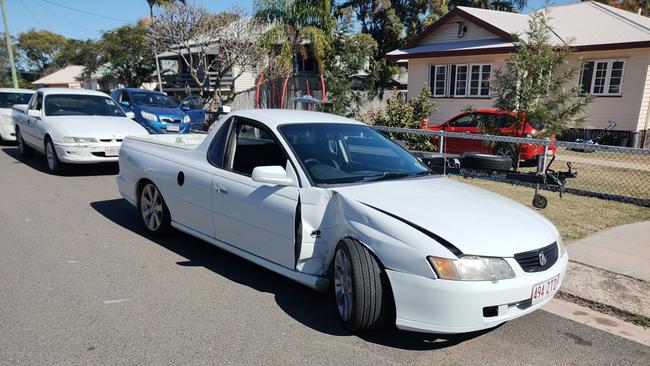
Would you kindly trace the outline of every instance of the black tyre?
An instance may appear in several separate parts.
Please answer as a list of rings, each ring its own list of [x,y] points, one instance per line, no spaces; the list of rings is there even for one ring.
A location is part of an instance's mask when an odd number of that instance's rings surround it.
[[[375,257],[359,243],[351,239],[343,239],[337,246],[334,259],[334,293],[339,314],[346,328],[350,331],[356,333],[375,329],[382,325],[387,317],[389,307],[390,291],[382,268]]]
[[[66,165],[60,161],[56,152],[56,150],[51,139],[49,137],[45,139],[45,156],[48,169],[52,174],[57,174],[63,171]]]
[[[548,201],[546,197],[540,194],[535,194],[533,199],[532,202],[533,207],[540,209],[543,209],[547,207]]]
[[[20,155],[24,157],[32,157],[34,154],[34,149],[31,147],[25,144],[24,140],[21,133],[19,129],[17,127],[16,132],[16,140],[19,150]]]
[[[464,168],[471,169],[475,169],[499,171],[506,171],[511,170],[513,163],[511,158],[507,156],[502,156],[485,154],[475,153],[466,153],[463,155],[462,166]]]
[[[156,186],[152,182],[148,182],[143,185],[139,195],[139,211],[141,219],[147,231],[155,235],[159,235],[168,232],[171,228],[171,216],[162,195]]]

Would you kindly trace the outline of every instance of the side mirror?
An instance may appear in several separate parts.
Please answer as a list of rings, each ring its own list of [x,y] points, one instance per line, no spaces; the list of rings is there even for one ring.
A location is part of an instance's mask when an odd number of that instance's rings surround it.
[[[190,107],[186,105],[182,105],[181,108],[181,110],[186,111],[190,111],[191,108]]]
[[[41,117],[41,111],[39,110],[31,109],[29,110],[28,111],[28,116],[40,119]]]
[[[126,107],[130,107],[130,103],[127,101],[123,101],[119,103],[121,104],[121,105]]]
[[[135,120],[136,117],[134,112],[128,111],[129,112],[125,112],[126,117],[131,119],[134,120]]]
[[[291,178],[287,177],[287,174],[285,170],[282,166],[258,166],[253,169],[252,173],[252,177],[253,181],[263,183],[274,185],[289,186],[295,185],[294,181]]]

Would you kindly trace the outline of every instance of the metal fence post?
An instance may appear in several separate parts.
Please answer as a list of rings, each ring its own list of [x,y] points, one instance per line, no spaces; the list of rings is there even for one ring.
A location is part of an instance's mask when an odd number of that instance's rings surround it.
[[[439,151],[440,153],[444,153],[444,135],[440,135],[439,142]]]

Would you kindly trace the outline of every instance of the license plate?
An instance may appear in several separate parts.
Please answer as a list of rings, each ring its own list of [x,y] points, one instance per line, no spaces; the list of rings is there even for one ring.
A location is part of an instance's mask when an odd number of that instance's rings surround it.
[[[118,156],[119,154],[119,147],[108,147],[106,148],[105,149],[105,156],[109,157]]]
[[[532,289],[532,306],[548,298],[553,296],[558,288],[559,282],[559,274],[548,280],[535,285]]]
[[[179,126],[166,126],[166,130],[169,132],[179,132]]]

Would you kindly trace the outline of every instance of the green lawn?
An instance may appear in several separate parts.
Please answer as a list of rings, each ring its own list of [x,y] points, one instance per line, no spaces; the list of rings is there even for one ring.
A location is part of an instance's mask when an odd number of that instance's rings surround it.
[[[612,227],[635,222],[650,220],[650,208],[596,198],[565,194],[561,199],[558,193],[541,191],[543,195],[548,198],[548,205],[544,210],[537,210],[555,224],[566,242],[582,238],[596,232]],[[532,199],[535,191],[531,188],[503,183],[469,178],[452,177],[462,182],[472,184],[510,198],[532,208]]]

